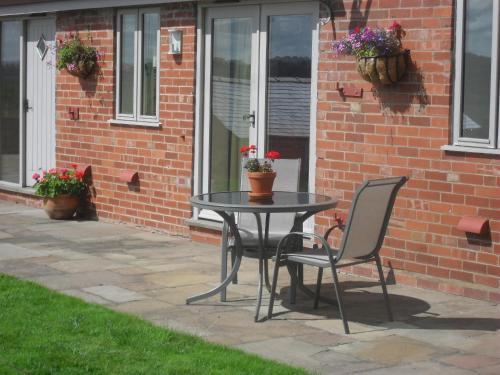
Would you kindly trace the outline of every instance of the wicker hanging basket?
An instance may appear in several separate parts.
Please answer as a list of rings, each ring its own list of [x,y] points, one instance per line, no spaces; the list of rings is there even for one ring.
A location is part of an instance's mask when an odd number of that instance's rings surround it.
[[[96,62],[92,61],[86,61],[88,62],[80,61],[76,64],[76,69],[72,70],[66,69],[71,75],[79,77],[84,79],[88,77],[93,73],[96,66]]]
[[[409,50],[405,50],[402,52],[394,55],[388,56],[360,57],[357,60],[357,69],[362,78],[374,84],[390,85],[399,81],[406,72],[409,60]]]

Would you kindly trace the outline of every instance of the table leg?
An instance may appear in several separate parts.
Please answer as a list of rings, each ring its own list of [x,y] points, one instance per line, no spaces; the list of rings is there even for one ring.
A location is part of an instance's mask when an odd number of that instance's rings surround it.
[[[222,235],[221,258],[221,276],[220,280],[222,284],[227,277],[227,272],[228,250],[228,225],[225,221],[224,223]],[[226,302],[226,288],[221,290],[220,297],[220,302]]]
[[[271,286],[269,278],[268,260],[265,256],[265,252],[264,255],[263,259],[264,263],[264,275],[265,283],[266,287],[269,292],[271,291]],[[271,213],[266,213],[265,231],[264,240],[264,253],[267,249],[268,242],[269,236],[270,214]]]
[[[234,236],[235,242],[234,248],[236,253],[236,257],[234,265],[230,273],[221,283],[221,284],[207,292],[187,298],[186,304],[188,304],[211,297],[219,293],[225,293],[226,288],[229,283],[234,279],[239,269],[241,263],[242,257],[242,243],[237,226],[234,219],[232,215],[230,215],[223,211],[216,211],[225,221],[228,225]]]
[[[256,308],[254,320],[256,322],[258,321],[259,317],[260,308],[262,299],[262,292],[264,280],[264,254],[265,250],[264,246],[265,246],[262,233],[262,225],[261,218],[259,213],[254,213],[255,218],[256,218],[258,234],[259,238],[259,274],[257,294]]]

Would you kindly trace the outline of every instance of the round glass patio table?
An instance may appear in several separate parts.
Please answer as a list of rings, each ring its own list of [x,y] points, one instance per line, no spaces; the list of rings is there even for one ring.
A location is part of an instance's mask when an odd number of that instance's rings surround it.
[[[195,207],[214,211],[224,219],[234,237],[236,258],[230,273],[222,280],[220,284],[208,292],[190,297],[186,300],[187,304],[207,298],[219,293],[225,293],[227,285],[235,279],[240,266],[243,255],[243,245],[235,219],[234,213],[249,213],[254,214],[257,223],[259,242],[259,281],[255,317],[255,321],[258,321],[260,307],[262,295],[263,273],[265,262],[265,242],[268,236],[269,222],[270,215],[274,213],[288,213],[293,212],[297,213],[294,226],[290,231],[302,231],[303,223],[310,217],[319,212],[336,207],[338,200],[328,196],[303,192],[291,192],[277,191],[273,192],[272,199],[264,201],[254,201],[250,199],[247,191],[237,191],[233,192],[224,192],[210,193],[194,196],[190,200],[191,205]],[[263,227],[261,214],[265,214],[265,224]]]

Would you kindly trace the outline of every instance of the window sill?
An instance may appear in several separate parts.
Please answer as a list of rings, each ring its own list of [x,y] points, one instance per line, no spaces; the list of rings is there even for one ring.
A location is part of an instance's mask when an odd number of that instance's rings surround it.
[[[18,185],[14,185],[14,184],[0,182],[0,190],[16,193],[31,196],[36,196],[35,191],[36,190],[31,187],[22,187]]]
[[[162,124],[159,122],[139,121],[128,120],[118,119],[110,119],[112,120],[108,120],[108,123],[112,125],[119,125],[130,126],[135,127],[133,126],[143,127],[147,127],[160,128]]]
[[[445,151],[458,152],[470,153],[483,154],[496,155],[500,155],[500,149],[492,149],[486,148],[472,147],[453,145],[445,145],[441,147],[441,150]]]
[[[222,231],[223,227],[223,225],[221,222],[217,222],[209,220],[199,219],[190,218],[185,221],[185,222],[188,226],[213,230]]]

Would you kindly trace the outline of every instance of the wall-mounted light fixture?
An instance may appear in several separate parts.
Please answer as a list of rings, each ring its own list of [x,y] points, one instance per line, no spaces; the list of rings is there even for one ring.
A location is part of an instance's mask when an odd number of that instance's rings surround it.
[[[169,30],[169,54],[176,55],[178,55],[182,53],[182,30]]]

